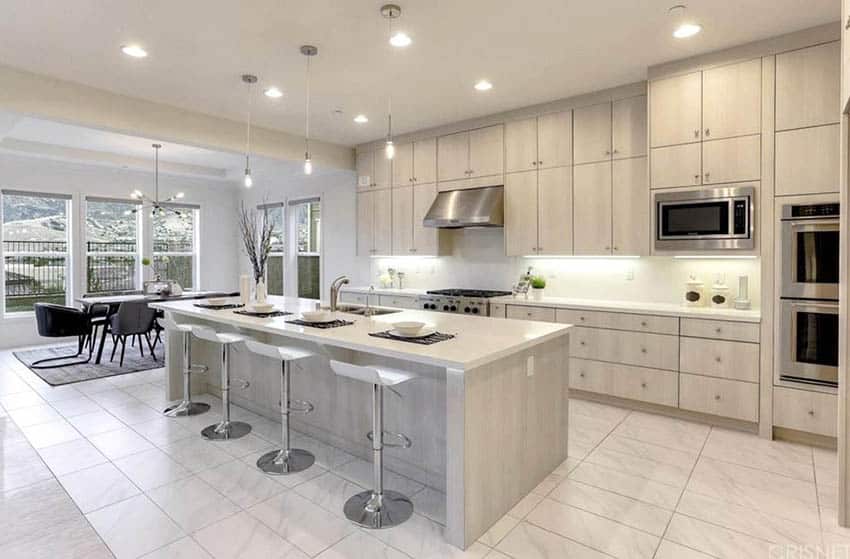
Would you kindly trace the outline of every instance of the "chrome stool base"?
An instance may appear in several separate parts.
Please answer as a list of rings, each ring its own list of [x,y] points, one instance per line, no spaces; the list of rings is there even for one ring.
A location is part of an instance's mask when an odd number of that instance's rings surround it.
[[[347,519],[362,527],[372,529],[380,529],[393,527],[403,523],[411,517],[413,512],[413,504],[407,497],[400,493],[386,489],[380,497],[372,491],[365,491],[357,494],[348,499],[344,505],[344,513]]]
[[[283,475],[298,472],[305,470],[314,464],[315,460],[315,456],[311,453],[302,449],[291,449],[287,451],[283,450],[274,450],[267,453],[262,456],[257,460],[256,464],[259,469],[268,474],[275,475]]]
[[[251,432],[252,428],[250,424],[244,422],[234,421],[222,421],[222,422],[208,426],[201,431],[201,434],[205,439],[215,441],[237,439],[245,436]]]
[[[183,401],[178,404],[169,407],[164,410],[163,414],[168,417],[179,417],[200,415],[210,410],[210,405],[202,402],[197,402]]]

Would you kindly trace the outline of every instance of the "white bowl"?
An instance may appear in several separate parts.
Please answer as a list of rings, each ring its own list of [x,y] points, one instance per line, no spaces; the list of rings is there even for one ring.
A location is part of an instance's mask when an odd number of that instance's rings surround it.
[[[257,303],[253,303],[248,306],[248,310],[251,312],[260,313],[265,313],[270,312],[274,309],[274,305],[270,303],[262,303],[264,304]]]
[[[219,297],[217,298],[208,298],[206,299],[206,303],[213,306],[222,306],[228,304],[228,299],[223,297]]]
[[[424,322],[412,321],[400,321],[392,324],[393,328],[398,332],[404,335],[408,335],[410,336],[418,334],[426,325]]]
[[[331,313],[323,310],[317,310],[315,311],[304,311],[301,313],[304,320],[308,322],[326,322],[332,319]]]

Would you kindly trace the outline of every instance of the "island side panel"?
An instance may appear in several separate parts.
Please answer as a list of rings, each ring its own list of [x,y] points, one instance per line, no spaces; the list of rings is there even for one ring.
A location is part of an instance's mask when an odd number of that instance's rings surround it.
[[[463,548],[469,546],[543,480],[567,458],[568,416],[568,357],[569,337],[566,333],[560,337],[478,368],[465,371],[463,378],[463,437],[462,450],[450,443],[447,463],[450,471],[456,458],[454,452],[462,453],[463,471],[463,542],[457,542],[458,535],[449,529],[450,542]],[[448,507],[457,506],[456,495],[447,497]],[[450,520],[457,520],[457,510],[448,512]],[[457,402],[448,407],[456,411]],[[456,485],[450,484],[450,492]]]

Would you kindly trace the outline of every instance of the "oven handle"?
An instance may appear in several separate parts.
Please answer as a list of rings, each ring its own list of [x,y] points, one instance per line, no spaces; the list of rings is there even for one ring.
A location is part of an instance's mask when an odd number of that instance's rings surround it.
[[[824,225],[839,225],[841,220],[832,218],[828,219],[820,219],[814,218],[810,220],[798,221],[791,221],[790,224],[793,227],[817,226]]]
[[[839,306],[838,302],[832,303],[803,302],[789,301],[788,300],[789,306],[797,308],[802,307],[807,307],[828,309],[838,311]]]

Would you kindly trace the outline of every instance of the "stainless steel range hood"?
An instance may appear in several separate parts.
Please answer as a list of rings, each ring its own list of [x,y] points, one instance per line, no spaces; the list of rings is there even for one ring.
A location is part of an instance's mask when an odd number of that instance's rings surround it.
[[[490,187],[458,190],[439,192],[434,202],[425,217],[423,223],[425,227],[445,228],[504,227],[504,202],[503,185]]]

